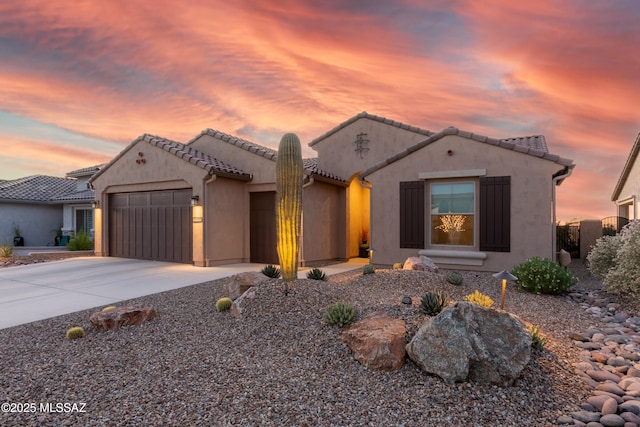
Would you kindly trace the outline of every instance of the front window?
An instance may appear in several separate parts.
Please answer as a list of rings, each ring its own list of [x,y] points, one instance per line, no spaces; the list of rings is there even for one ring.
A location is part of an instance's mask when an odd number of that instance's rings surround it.
[[[89,234],[93,231],[93,209],[75,209],[75,231],[78,232],[83,231]]]
[[[431,183],[431,244],[438,245],[459,245],[474,246],[474,240],[475,187],[475,182],[461,182],[457,183]]]

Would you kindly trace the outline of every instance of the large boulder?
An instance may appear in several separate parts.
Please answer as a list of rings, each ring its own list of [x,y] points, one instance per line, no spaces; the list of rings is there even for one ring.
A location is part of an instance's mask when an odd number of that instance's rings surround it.
[[[90,322],[95,329],[102,331],[110,330],[119,328],[123,326],[135,325],[139,325],[146,321],[153,319],[158,316],[156,310],[152,307],[123,306],[104,311],[93,313],[90,317]]]
[[[444,309],[440,314],[425,321],[406,348],[409,357],[426,372],[437,375],[449,383],[460,382],[468,380],[484,383],[503,385],[512,385],[530,359],[531,343],[531,336],[525,324],[515,316],[505,312],[479,306],[469,302],[459,302],[454,305]]]
[[[429,271],[428,272],[438,273],[439,269],[435,263],[429,258],[422,255],[418,257],[410,257],[404,262],[403,267],[404,270]]]
[[[355,359],[363,365],[373,369],[382,370],[397,370],[403,366],[406,355],[405,347],[406,343],[406,329],[404,320],[392,318],[383,312],[374,312],[344,330],[340,336],[341,340],[347,344],[353,353]]]
[[[267,276],[259,272],[244,272],[229,277],[223,287],[223,295],[235,300],[243,294],[250,288],[269,279]]]

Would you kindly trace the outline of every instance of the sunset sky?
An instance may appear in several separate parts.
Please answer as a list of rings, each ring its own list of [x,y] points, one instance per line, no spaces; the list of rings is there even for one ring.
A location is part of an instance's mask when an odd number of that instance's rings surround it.
[[[573,160],[577,164],[573,174],[558,189],[557,217],[561,220],[600,218],[616,214],[610,197],[640,127],[640,29],[640,0],[521,0],[353,0],[300,1],[280,0],[140,1],[30,0],[0,3],[0,179],[11,179],[37,174],[64,176],[68,171],[108,161],[138,136],[146,132],[186,143],[204,129],[211,128],[275,148],[284,132],[299,134],[307,157],[316,156],[305,144],[358,113],[364,111],[437,132],[449,126],[497,138],[545,134],[550,152]]]

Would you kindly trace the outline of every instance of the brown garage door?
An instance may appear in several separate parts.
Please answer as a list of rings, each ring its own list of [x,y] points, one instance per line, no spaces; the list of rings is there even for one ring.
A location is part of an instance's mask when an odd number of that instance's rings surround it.
[[[110,196],[109,207],[109,255],[117,257],[144,259],[184,263],[192,263],[192,236],[190,198],[192,191],[188,190],[173,190],[114,194]]]
[[[275,192],[252,192],[250,195],[250,259],[252,263],[278,264],[276,233],[275,204]]]

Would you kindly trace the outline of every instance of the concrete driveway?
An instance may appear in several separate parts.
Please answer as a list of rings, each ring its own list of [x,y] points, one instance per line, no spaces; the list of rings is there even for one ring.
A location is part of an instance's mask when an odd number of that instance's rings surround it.
[[[260,264],[241,264],[203,268],[184,264],[106,257],[83,257],[0,269],[0,329],[57,316],[94,307],[99,307],[138,297],[226,277],[244,271],[259,271],[264,266]]]
[[[237,264],[205,268],[182,264],[108,257],[81,257],[57,261],[0,269],[0,329],[96,307],[102,307],[130,299],[227,277],[244,271],[260,271],[264,264]],[[321,269],[329,275],[360,268],[368,261],[363,259],[354,259],[345,263],[330,265]],[[304,278],[308,269],[300,269],[298,276]]]

